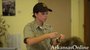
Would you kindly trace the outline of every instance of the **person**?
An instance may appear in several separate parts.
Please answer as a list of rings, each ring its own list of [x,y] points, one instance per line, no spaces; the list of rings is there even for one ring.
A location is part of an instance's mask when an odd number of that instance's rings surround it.
[[[50,48],[49,49],[50,45],[50,39],[55,38],[58,36],[59,36],[59,34],[56,32],[52,32],[52,27],[44,22],[48,19],[47,18],[48,12],[52,12],[52,10],[47,7],[44,3],[39,2],[39,3],[36,4],[33,8],[33,16],[35,20],[25,26],[24,31],[24,43],[26,44],[27,50],[49,50]],[[61,36],[62,35],[60,35],[60,36]]]

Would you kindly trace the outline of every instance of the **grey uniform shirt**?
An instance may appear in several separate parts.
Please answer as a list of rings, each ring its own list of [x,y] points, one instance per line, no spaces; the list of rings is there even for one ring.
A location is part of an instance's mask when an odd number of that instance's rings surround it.
[[[37,21],[34,21],[30,23],[25,26],[24,31],[24,38],[33,37],[37,37],[42,35],[45,34],[52,32],[52,29],[50,25],[45,24],[44,23],[42,27],[39,26],[36,22]],[[26,45],[27,49],[28,50],[49,50],[50,49],[49,45],[50,47],[50,39],[46,39],[44,40],[39,43],[32,45]]]

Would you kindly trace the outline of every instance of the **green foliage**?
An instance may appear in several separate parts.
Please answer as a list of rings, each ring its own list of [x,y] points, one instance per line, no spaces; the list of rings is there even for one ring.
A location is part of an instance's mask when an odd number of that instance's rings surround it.
[[[0,17],[0,36],[4,35],[7,31],[7,28],[9,28],[9,26],[6,22],[2,17],[1,15]]]

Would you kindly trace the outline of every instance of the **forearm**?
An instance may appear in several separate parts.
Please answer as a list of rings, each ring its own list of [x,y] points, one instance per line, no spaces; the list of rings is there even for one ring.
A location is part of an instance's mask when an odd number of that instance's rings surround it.
[[[49,34],[45,34],[37,37],[32,38],[28,38],[26,41],[28,45],[31,45],[36,44],[48,38],[49,38],[48,35]]]

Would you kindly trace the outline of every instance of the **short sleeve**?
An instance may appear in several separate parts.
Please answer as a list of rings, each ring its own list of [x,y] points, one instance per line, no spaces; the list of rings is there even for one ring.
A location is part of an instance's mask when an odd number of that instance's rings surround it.
[[[34,37],[34,35],[30,26],[31,25],[26,25],[24,29],[24,38],[33,37]]]

